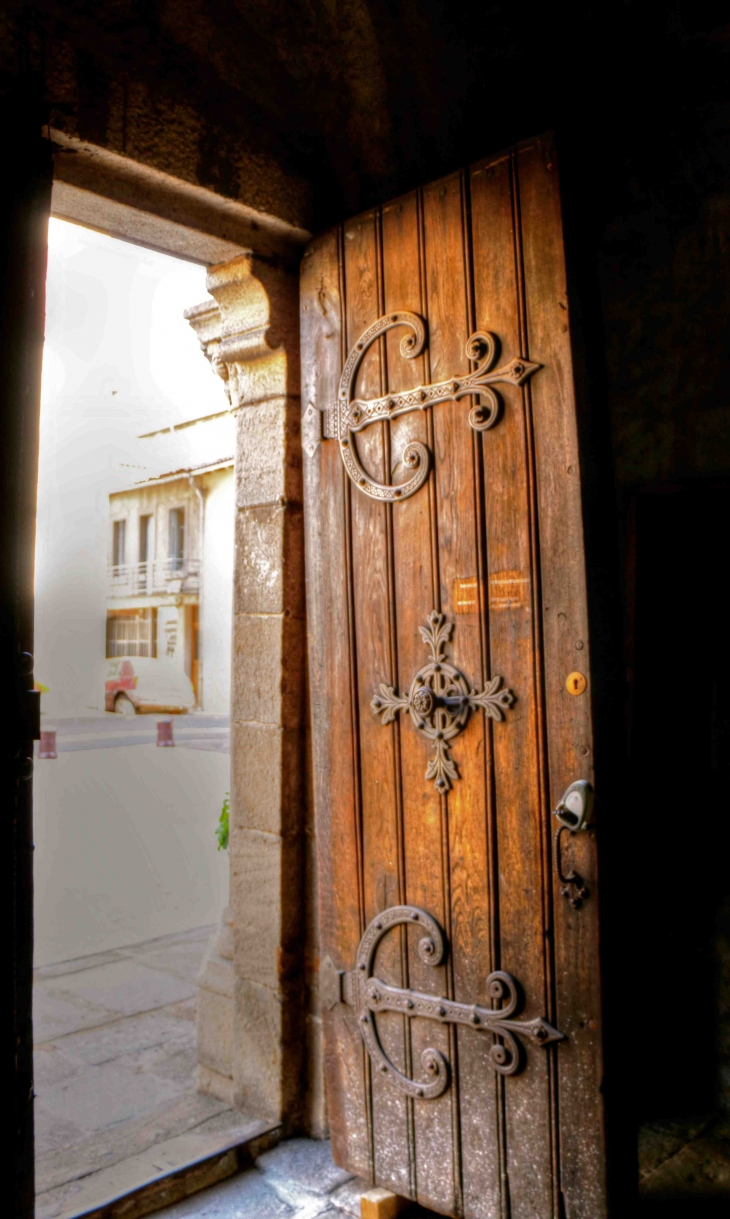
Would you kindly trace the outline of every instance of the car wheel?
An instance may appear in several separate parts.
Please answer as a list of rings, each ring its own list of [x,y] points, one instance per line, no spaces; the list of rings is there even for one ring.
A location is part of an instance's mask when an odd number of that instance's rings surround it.
[[[132,716],[136,715],[136,709],[126,695],[120,694],[115,698],[114,709],[115,713],[127,716]]]

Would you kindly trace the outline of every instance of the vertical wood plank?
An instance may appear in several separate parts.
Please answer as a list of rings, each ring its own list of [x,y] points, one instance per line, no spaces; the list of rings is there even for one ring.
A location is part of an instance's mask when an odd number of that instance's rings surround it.
[[[438,601],[433,543],[432,487],[426,486],[421,493],[395,506],[393,517],[396,600],[398,608],[398,682],[400,691],[406,691],[428,656],[419,630]],[[430,911],[443,923],[442,816],[440,797],[425,776],[429,752],[409,717],[404,717],[400,730],[403,787],[404,857],[407,902]],[[422,316],[425,312],[419,199],[413,192],[383,211],[383,237],[386,310],[408,309]],[[421,1202],[451,1206],[453,1196],[450,1101],[444,1097],[433,1101],[414,1101],[412,1109],[416,1193]],[[406,361],[399,350],[404,331],[396,330],[388,335],[388,389],[395,391],[411,388],[429,379],[427,359]],[[392,423],[393,477],[403,479],[404,473],[400,458],[407,443],[415,439],[431,446],[430,417],[419,412],[400,417]],[[445,994],[448,989],[446,968],[425,966],[418,953],[419,933],[413,928],[409,936],[408,966],[410,986],[430,993]],[[427,1022],[410,1021],[413,1078],[423,1078],[422,1053],[426,1047],[436,1047],[449,1057],[449,1034]]]
[[[396,616],[397,688],[405,693],[425,658],[419,628],[433,605],[433,582],[429,488],[393,508],[393,579]],[[383,266],[385,311],[407,310],[421,314],[421,271],[419,263],[419,224],[417,196],[414,192],[382,209]],[[438,800],[425,778],[425,748],[408,716],[401,716],[398,728],[401,770],[401,860],[404,900],[411,904],[420,904],[407,881],[406,856],[406,826],[433,825],[434,810],[438,819]],[[395,392],[414,387],[427,380],[424,357],[406,361],[399,348],[406,331],[398,327],[386,336],[387,390]],[[391,478],[396,483],[409,474],[402,461],[403,450],[413,439],[428,445],[428,420],[420,411],[395,419],[391,425]],[[409,1144],[411,1160],[411,1196],[418,1196],[420,1186],[416,1145],[414,1101],[408,1101]],[[406,1030],[409,1074],[415,1078],[423,1075],[420,1053],[413,1059],[413,1022],[409,1020]],[[418,960],[416,935],[406,941],[406,974],[408,986],[414,986],[414,963]],[[442,971],[431,970],[431,986],[440,984],[436,975]]]
[[[429,755],[427,743],[417,736],[412,724],[404,725],[404,808],[407,888],[410,902],[431,912],[443,926],[450,942],[451,925],[448,849],[448,825],[445,803],[424,776]],[[451,1088],[439,1099],[414,1101],[414,1118],[418,1200],[425,1205],[457,1214],[461,1207],[457,1097],[458,1087],[453,1030],[414,1019],[412,1033],[414,1074],[422,1073],[421,1056],[427,1048],[436,1048],[450,1061],[454,1072]],[[430,562],[431,532],[439,528],[431,496],[424,487],[420,509],[420,559],[416,586],[424,600],[417,602],[405,594],[398,602],[403,605],[399,634],[402,681],[405,689],[428,658],[418,630],[432,608],[439,608],[440,589]],[[429,285],[431,267],[423,260],[426,219],[408,200],[414,241],[412,293],[417,286],[420,299],[411,306],[426,317],[429,327],[429,349],[432,345]],[[430,993],[453,994],[452,961],[433,969],[419,958],[416,932],[412,929],[410,939],[409,966],[412,988]],[[431,359],[424,361],[424,372],[428,380],[434,378]],[[408,428],[418,426],[423,437],[423,425],[407,423]],[[408,567],[398,576],[408,577]],[[429,436],[428,418],[424,435]],[[401,366],[392,360],[394,370]]]
[[[349,707],[350,673],[345,526],[345,498],[350,492],[336,445],[321,442],[312,457],[304,456],[308,634],[310,638],[309,669],[313,777],[318,849],[321,952],[342,970],[352,967],[362,931],[360,848],[360,812],[357,786],[354,727]],[[302,404],[320,409],[333,400],[341,368],[342,308],[340,285],[339,231],[333,230],[311,244],[303,261],[301,282]],[[323,1011],[327,1100],[334,1161],[366,1177],[372,1173],[366,1097],[366,1058],[354,1011],[340,1004],[333,1011]]]
[[[352,498],[352,575],[358,662],[358,700],[362,802],[364,894],[366,924],[384,909],[400,901],[397,752],[397,728],[382,726],[369,705],[380,680],[391,684],[396,680],[391,645],[391,624],[395,609],[391,598],[388,506],[354,491]],[[351,349],[365,329],[380,315],[382,304],[378,213],[369,213],[344,225],[347,349]],[[407,1099],[390,1079],[372,1072],[371,1087],[375,1178],[407,1197],[410,1185]],[[385,479],[388,448],[387,424],[376,423],[356,437],[361,460],[378,481]],[[378,1030],[385,1053],[401,1071],[406,1067],[403,1019],[394,1012],[378,1016]],[[385,937],[374,963],[378,976],[396,985],[402,985],[401,934],[400,929]],[[369,398],[380,394],[383,381],[382,348],[375,344],[365,356],[356,386],[356,393]]]
[[[517,699],[504,724],[494,730],[495,788],[498,830],[500,967],[518,979],[525,993],[525,1017],[548,1015],[543,902],[545,864],[543,846],[538,705],[541,694],[539,641],[535,631],[533,596],[538,577],[530,528],[535,509],[530,469],[529,437],[523,390],[499,386],[504,405],[501,419],[482,439],[487,509],[487,539],[490,641],[492,672],[500,674]],[[511,157],[474,168],[471,175],[476,307],[479,327],[494,332],[501,342],[500,364],[528,352],[522,351],[520,290],[521,260]],[[507,1186],[513,1214],[552,1215],[553,1189],[549,1060],[546,1052],[529,1045],[525,1070],[504,1081]]]
[[[487,791],[488,735],[482,713],[476,713],[452,749],[460,774],[446,800],[448,822],[445,885],[448,895],[454,996],[459,1002],[489,1004],[486,981],[492,967]],[[463,400],[439,405],[434,417],[441,609],[454,623],[452,653],[454,662],[473,685],[481,687],[486,661],[479,601],[480,567],[480,489],[475,457],[478,442],[467,420],[472,402]],[[439,380],[468,370],[465,346],[472,331],[471,272],[463,183],[457,174],[424,190],[428,304],[432,379]],[[499,1132],[498,1093],[489,1059],[491,1039],[462,1028],[452,1038],[458,1065],[456,1100],[459,1105],[457,1134],[461,1145],[460,1166],[463,1182],[463,1203],[466,1213],[480,1218],[500,1213]],[[474,588],[475,604],[468,606],[457,584]]]
[[[551,139],[531,142],[518,152],[519,176],[524,242],[526,300],[531,354],[546,366],[532,388],[539,502],[547,726],[551,781],[551,808],[569,783],[580,777],[593,781],[593,735],[591,710],[590,647],[580,481],[581,474],[557,160]],[[560,1112],[561,1183],[566,1212],[574,1219],[599,1219],[606,1215],[604,1117],[602,1099],[602,1029],[599,963],[598,878],[594,836],[590,833],[577,835],[566,848],[566,863],[587,879],[591,897],[576,911],[560,894],[556,876],[552,875],[555,929],[557,1020],[569,1038],[557,1054]],[[587,693],[575,698],[566,691],[565,678],[574,669],[588,677]]]

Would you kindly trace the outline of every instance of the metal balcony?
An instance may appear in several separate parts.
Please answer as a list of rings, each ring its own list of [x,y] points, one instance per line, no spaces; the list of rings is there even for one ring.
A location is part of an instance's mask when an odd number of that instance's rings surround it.
[[[156,595],[174,592],[194,593],[199,591],[200,583],[200,560],[183,556],[133,564],[109,565],[107,587],[108,595],[115,598],[145,595]]]

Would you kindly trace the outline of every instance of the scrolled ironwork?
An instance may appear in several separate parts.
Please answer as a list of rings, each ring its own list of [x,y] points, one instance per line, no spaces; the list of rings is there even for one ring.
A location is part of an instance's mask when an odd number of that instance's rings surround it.
[[[490,1064],[497,1073],[506,1076],[515,1074],[525,1066],[524,1041],[538,1047],[564,1039],[564,1035],[541,1017],[526,1020],[517,1018],[521,1002],[520,988],[515,978],[503,970],[494,971],[487,977],[487,994],[495,1007],[461,1003],[440,996],[392,986],[373,975],[375,955],[381,941],[394,926],[417,924],[423,932],[418,945],[419,956],[427,965],[435,967],[443,963],[447,952],[446,938],[437,921],[424,910],[404,904],[389,908],[372,920],[363,935],[358,949],[355,970],[346,975],[335,970],[329,957],[323,964],[325,983],[321,988],[325,1003],[330,1009],[340,1002],[349,1003],[358,1012],[358,1026],[375,1070],[391,1079],[401,1091],[415,1099],[433,1099],[446,1092],[451,1080],[451,1065],[441,1051],[434,1047],[425,1047],[420,1058],[425,1078],[411,1079],[395,1066],[383,1048],[378,1032],[376,1014],[385,1011],[397,1012],[408,1018],[424,1018],[443,1024],[453,1024],[492,1034],[496,1039],[490,1050]]]
[[[541,368],[540,364],[519,357],[496,369],[491,369],[498,356],[498,339],[493,333],[480,331],[471,335],[465,345],[466,357],[478,366],[470,372],[436,383],[422,385],[410,390],[389,393],[375,399],[352,398],[358,369],[367,351],[378,338],[394,327],[405,326],[412,331],[401,340],[400,351],[403,358],[412,360],[423,352],[427,344],[426,326],[422,318],[413,312],[400,310],[379,318],[367,328],[350,351],[342,371],[336,403],[325,411],[329,425],[325,433],[337,437],[344,466],[352,482],[369,497],[386,501],[407,499],[422,486],[428,476],[431,452],[422,442],[413,440],[404,447],[402,458],[404,467],[415,472],[402,483],[394,485],[378,482],[367,473],[359,457],[355,435],[376,420],[391,420],[402,414],[471,395],[479,399],[469,412],[469,424],[476,431],[486,431],[498,421],[502,403],[493,386],[501,383],[519,387]]]
[[[407,695],[399,696],[393,687],[380,683],[380,692],[371,701],[371,708],[384,725],[392,722],[399,711],[408,712],[417,730],[434,745],[435,753],[428,763],[425,778],[433,781],[440,794],[445,794],[459,777],[456,764],[450,754],[450,743],[465,727],[471,711],[480,709],[497,722],[503,720],[505,711],[514,703],[514,696],[509,689],[501,688],[502,677],[492,677],[481,692],[474,691],[465,677],[447,658],[445,649],[453,630],[453,623],[447,621],[445,615],[434,610],[429,615],[426,625],[419,628],[423,639],[430,651],[432,657],[415,675]]]

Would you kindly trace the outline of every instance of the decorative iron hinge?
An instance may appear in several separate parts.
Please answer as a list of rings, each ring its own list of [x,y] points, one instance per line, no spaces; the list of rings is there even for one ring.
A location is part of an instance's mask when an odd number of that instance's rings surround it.
[[[417,730],[435,745],[436,752],[428,762],[425,778],[434,780],[436,789],[444,794],[451,788],[451,781],[459,778],[456,764],[449,754],[450,743],[465,727],[471,710],[482,709],[489,718],[500,721],[504,718],[503,713],[514,703],[514,696],[509,689],[500,689],[502,678],[497,676],[488,681],[481,694],[472,690],[465,676],[446,659],[445,647],[455,624],[446,621],[445,615],[433,610],[420,632],[431,653],[431,659],[417,673],[406,696],[397,695],[394,688],[381,683],[380,693],[371,700],[372,712],[381,716],[383,725],[392,722],[399,711],[408,711]]]
[[[361,1034],[374,1067],[393,1081],[404,1092],[413,1098],[433,1099],[443,1094],[449,1086],[451,1074],[450,1063],[436,1048],[426,1048],[420,1056],[427,1079],[420,1081],[410,1079],[395,1066],[385,1052],[379,1038],[375,1014],[382,1011],[395,1011],[405,1016],[426,1018],[444,1024],[455,1024],[494,1035],[496,1039],[490,1050],[490,1064],[501,1075],[516,1074],[524,1064],[522,1038],[539,1047],[566,1037],[541,1017],[528,1020],[514,1018],[520,1004],[519,984],[508,972],[494,971],[487,979],[487,990],[493,1003],[505,1002],[503,1007],[492,1008],[455,1002],[449,999],[389,985],[371,975],[377,946],[389,930],[400,924],[418,924],[424,933],[418,944],[419,956],[424,963],[434,967],[443,964],[447,949],[445,935],[435,919],[419,908],[405,905],[390,907],[372,921],[363,935],[358,950],[355,970],[348,973],[337,970],[329,956],[324,959],[320,972],[320,993],[325,1006],[330,1010],[341,1001],[357,1010]]]
[[[396,486],[378,483],[367,474],[358,457],[355,434],[377,420],[389,420],[405,413],[471,395],[479,400],[469,413],[469,424],[475,431],[486,431],[498,421],[501,402],[492,386],[499,383],[520,386],[543,366],[522,357],[515,358],[503,366],[492,370],[498,351],[498,338],[490,332],[476,332],[466,341],[466,357],[478,366],[470,372],[435,383],[369,400],[352,398],[356,375],[366,352],[379,337],[394,327],[407,325],[413,333],[403,338],[400,345],[401,355],[407,359],[416,359],[426,348],[426,327],[422,318],[410,311],[398,311],[379,318],[361,336],[350,352],[343,368],[336,402],[323,410],[322,431],[310,413],[317,408],[310,403],[303,420],[303,439],[305,450],[312,456],[322,435],[338,438],[344,467],[353,482],[366,496],[387,501],[402,500],[414,494],[423,484],[428,476],[430,457],[429,449],[420,441],[412,441],[405,446],[402,457],[404,467],[416,470],[408,481]]]

